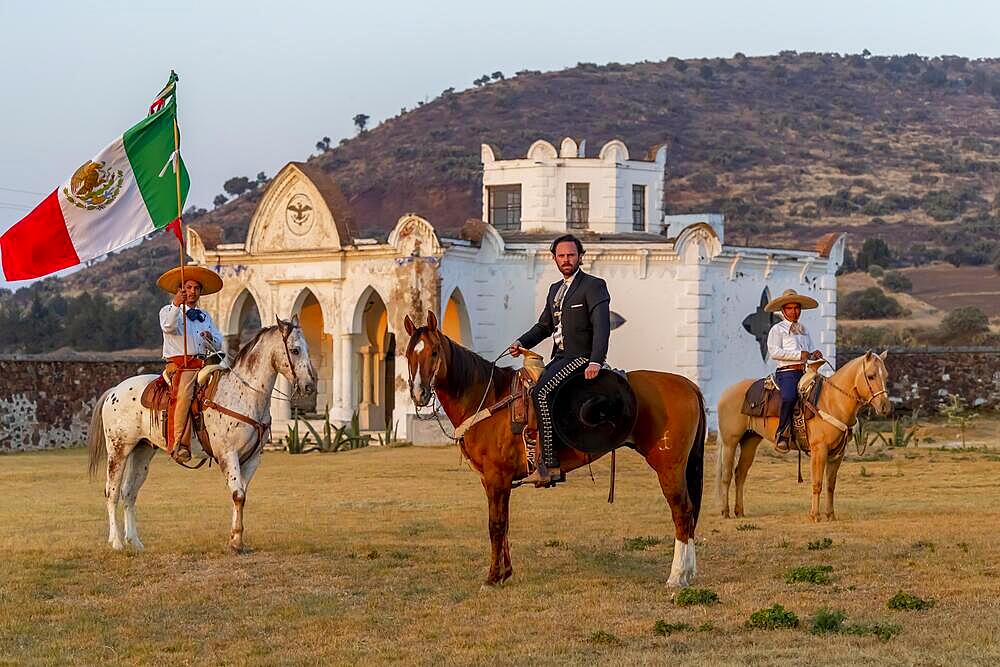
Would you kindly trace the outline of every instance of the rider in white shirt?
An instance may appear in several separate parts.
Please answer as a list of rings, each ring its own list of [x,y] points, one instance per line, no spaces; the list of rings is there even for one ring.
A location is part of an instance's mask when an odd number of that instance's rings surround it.
[[[803,309],[813,309],[818,307],[818,301],[789,289],[785,291],[781,297],[773,300],[764,307],[767,312],[781,312],[783,320],[773,325],[769,333],[767,344],[769,356],[777,362],[775,380],[783,397],[779,423],[776,433],[775,449],[780,452],[788,452],[791,438],[791,423],[797,396],[798,384],[804,373],[807,360],[822,359],[822,353],[814,348],[813,341],[803,325],[798,322]]]

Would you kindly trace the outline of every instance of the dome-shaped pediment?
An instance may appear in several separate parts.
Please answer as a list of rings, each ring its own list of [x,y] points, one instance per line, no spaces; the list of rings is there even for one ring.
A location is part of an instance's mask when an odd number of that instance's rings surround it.
[[[315,166],[304,163],[290,162],[274,177],[260,201],[251,219],[246,242],[246,251],[252,255],[305,250],[338,250],[353,243],[355,232],[353,221],[346,199],[331,176]]]

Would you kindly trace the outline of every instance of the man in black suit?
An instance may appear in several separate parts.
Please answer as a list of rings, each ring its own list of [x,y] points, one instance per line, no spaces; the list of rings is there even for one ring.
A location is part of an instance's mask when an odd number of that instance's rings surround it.
[[[550,286],[544,308],[537,323],[510,346],[509,353],[516,358],[523,349],[530,349],[552,335],[554,341],[552,357],[544,372],[532,391],[532,398],[538,415],[541,456],[536,457],[536,471],[524,481],[534,483],[538,486],[550,485],[562,479],[555,447],[551,411],[551,399],[556,388],[570,376],[582,370],[586,379],[595,379],[606,359],[610,333],[610,296],[604,280],[582,272],[579,267],[584,251],[581,241],[569,233],[555,239],[549,249],[563,278]]]

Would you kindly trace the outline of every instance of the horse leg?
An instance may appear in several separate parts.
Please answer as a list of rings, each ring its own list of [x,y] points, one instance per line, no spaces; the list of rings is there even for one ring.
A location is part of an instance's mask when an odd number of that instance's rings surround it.
[[[138,535],[135,510],[135,505],[138,493],[147,476],[150,462],[156,450],[152,445],[144,441],[135,447],[129,456],[125,474],[122,485],[122,497],[124,506],[125,528],[125,542],[131,545],[135,550],[143,550],[144,547]]]
[[[826,516],[829,521],[836,521],[834,509],[834,495],[839,468],[843,460],[843,455],[838,457],[829,459],[826,465],[826,483],[827,493]]]
[[[813,522],[818,522],[821,520],[820,511],[820,496],[823,488],[824,476],[828,458],[828,451],[826,445],[822,445],[813,448],[811,452],[811,479],[812,485],[811,508],[809,516]]]
[[[730,518],[729,499],[729,492],[733,475],[736,450],[739,445],[739,438],[735,437],[728,433],[724,434],[720,431],[718,438],[719,445],[716,465],[717,477],[716,482],[717,498],[721,506],[721,515],[725,518]]]
[[[688,587],[696,574],[696,559],[694,539],[695,520],[694,505],[688,493],[685,475],[685,462],[672,460],[673,456],[670,448],[654,447],[646,456],[647,463],[656,471],[662,492],[670,508],[675,528],[675,543],[670,575],[667,582],[669,586]]]
[[[230,451],[219,459],[220,469],[225,477],[233,502],[233,511],[229,546],[232,553],[239,554],[244,552],[243,533],[243,512],[246,495],[246,484],[243,477],[238,455],[236,452]]]
[[[743,517],[745,513],[744,494],[746,481],[762,437],[756,434],[752,434],[741,440],[739,458],[736,468],[736,497],[734,509],[734,513],[736,517]]]
[[[489,510],[489,531],[491,543],[491,564],[488,576],[484,583],[484,587],[499,585],[511,577],[512,573],[509,557],[509,549],[507,543],[507,536],[509,524],[509,502],[511,490],[509,485],[496,484],[487,482],[484,475],[483,484],[487,495]]]
[[[120,498],[122,482],[131,448],[126,448],[123,444],[108,440],[107,451],[107,470],[105,494],[109,525],[109,533],[108,542],[115,551],[125,549],[117,519],[117,506]]]

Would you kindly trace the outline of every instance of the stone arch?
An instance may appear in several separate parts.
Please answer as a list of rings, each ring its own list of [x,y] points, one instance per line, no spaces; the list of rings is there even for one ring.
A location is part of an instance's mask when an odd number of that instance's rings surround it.
[[[354,361],[357,369],[354,390],[354,395],[358,397],[357,409],[361,428],[367,430],[383,430],[387,423],[391,423],[394,404],[395,380],[395,334],[389,328],[388,311],[385,301],[374,287],[368,286],[363,291],[355,306],[352,322]]]
[[[400,255],[407,256],[432,256],[440,254],[442,250],[438,237],[432,225],[425,219],[413,213],[409,213],[401,217],[387,239],[387,243],[397,249]]]
[[[265,325],[260,310],[260,302],[248,287],[244,287],[233,302],[227,321],[225,337],[225,346],[230,357],[240,349]]]
[[[604,161],[611,162],[622,162],[630,159],[628,150],[624,142],[618,139],[613,139],[604,144],[599,153],[599,158]]]
[[[326,320],[321,303],[315,293],[309,287],[303,287],[294,300],[290,315],[298,315],[313,366],[317,372],[317,391],[313,396],[298,398],[293,403],[293,407],[306,414],[314,414],[332,405],[333,399],[332,391],[333,363],[333,338],[327,331]]]
[[[460,288],[455,286],[444,306],[441,321],[441,329],[448,337],[469,349],[474,349],[471,323],[466,302]]]

